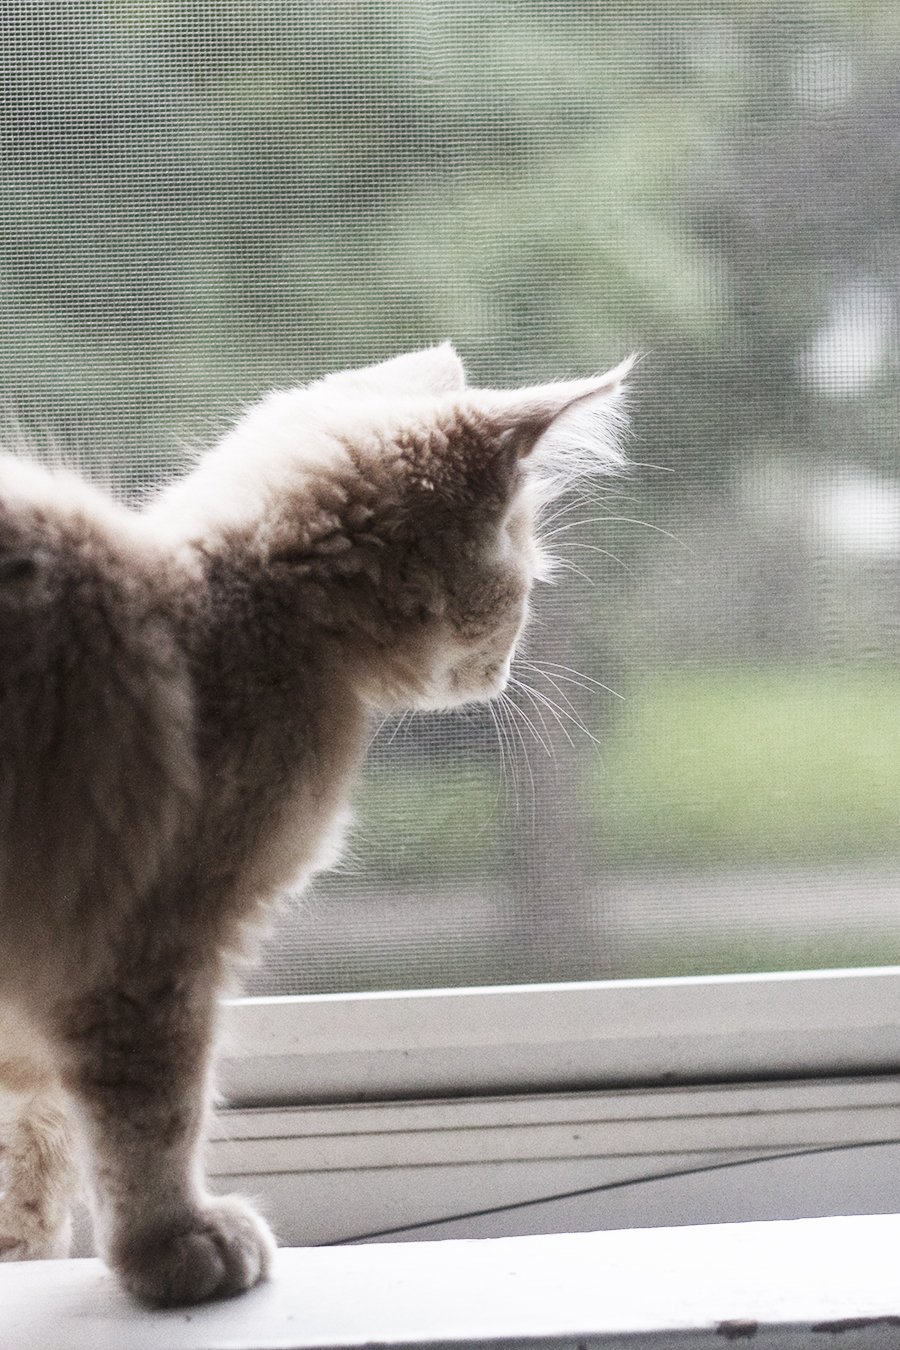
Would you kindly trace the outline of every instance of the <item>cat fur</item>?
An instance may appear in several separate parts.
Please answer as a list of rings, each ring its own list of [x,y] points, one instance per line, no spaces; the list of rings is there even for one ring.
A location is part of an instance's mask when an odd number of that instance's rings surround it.
[[[187,474],[140,511],[127,508],[71,474],[49,471],[16,455],[0,456],[0,1088],[9,1107],[0,1117],[6,1189],[0,1201],[0,1260],[64,1255],[78,1168],[87,1186],[99,1249],[133,1295],[154,1305],[177,1305],[240,1292],[266,1276],[275,1243],[262,1219],[239,1197],[213,1198],[205,1189],[200,1156],[211,1091],[217,1003],[276,896],[336,859],[373,714],[491,699],[503,689],[535,581],[547,568],[534,523],[542,504],[572,476],[618,468],[619,389],[629,363],[605,375],[505,392],[467,388],[459,357],[446,345],[266,396]]]

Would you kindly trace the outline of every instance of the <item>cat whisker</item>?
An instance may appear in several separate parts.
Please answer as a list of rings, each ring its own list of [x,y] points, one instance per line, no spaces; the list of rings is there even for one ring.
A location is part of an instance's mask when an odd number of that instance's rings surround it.
[[[388,747],[392,744],[402,729],[406,727],[412,718],[412,713],[408,711],[404,711],[400,716],[396,724],[392,733],[387,742]]]
[[[588,493],[581,493],[569,500],[548,515],[540,517],[541,528],[545,528],[556,520],[582,507],[596,507],[600,504],[596,497]]]
[[[592,736],[577,714],[577,710],[565,693],[559,686],[556,680],[567,680],[578,687],[591,692],[590,686],[583,683],[579,680],[557,673],[555,677],[533,665],[529,665],[532,672],[548,680],[554,689],[576,716],[574,719],[577,725],[602,749],[602,744],[597,738]],[[624,696],[616,694],[616,692],[601,684],[597,681],[592,682],[610,693],[624,699]]]
[[[514,756],[508,728],[502,715],[503,707],[493,700],[487,705],[490,709],[498,735],[498,742],[504,781],[507,791],[507,802],[510,784],[512,786],[516,816],[519,811],[518,783],[514,769]],[[507,761],[509,765],[509,772],[507,768]]]
[[[536,826],[536,786],[526,744],[520,728],[513,715],[518,711],[515,704],[502,692],[499,696],[500,705],[508,715],[510,728],[518,740],[529,779],[531,790],[531,829],[533,834]]]
[[[579,576],[588,584],[592,586],[596,585],[595,579],[578,566],[572,560],[559,556],[552,558],[552,565],[555,570],[561,570],[569,572]],[[553,576],[543,578],[546,584],[553,584]]]
[[[575,744],[567,730],[562,719],[569,721],[598,746],[602,744],[589,730],[581,719],[572,712],[561,706],[543,692],[534,688],[518,678],[511,677],[511,682],[528,694],[531,698],[539,700],[556,716],[560,726],[573,748]]]
[[[670,474],[675,473],[675,469],[671,466],[662,466],[654,463],[629,459],[629,463],[631,468],[645,468],[664,473]]]
[[[565,725],[560,710],[547,698],[539,691],[535,690],[516,678],[515,685],[523,691],[537,709],[542,702],[549,711],[567,739],[570,747],[574,748],[575,744]]]
[[[635,518],[620,516],[611,516],[607,518],[609,523],[625,523],[634,524],[638,526],[663,535],[687,551],[693,556],[697,556],[696,551],[683,540],[676,535],[652,523]]]
[[[497,745],[500,762],[502,780],[506,785],[507,777],[507,765],[503,733],[498,718],[498,713],[494,701],[491,701],[486,705],[491,716],[497,738]]]
[[[544,710],[541,709],[541,705],[532,698],[530,701],[541,725],[542,732],[544,732],[544,737],[548,745],[553,745],[553,738],[551,732],[546,724],[546,719],[544,716]],[[516,707],[520,707],[511,697],[510,702]],[[509,693],[505,696],[509,699]],[[520,710],[525,712],[525,709]]]
[[[605,518],[595,516],[590,518],[570,521],[549,531],[544,528],[541,529],[541,538],[545,541],[554,539],[573,528],[586,527],[599,523]]]
[[[558,672],[565,672],[565,674],[558,674],[559,679],[578,677],[571,681],[575,683],[582,682],[581,687],[586,688],[592,686],[600,689],[625,702],[626,696],[587,674],[556,662],[529,660],[523,663],[536,674],[546,674],[542,667],[548,667]]]
[[[385,715],[379,722],[367,743],[366,752],[370,750],[380,735],[384,728],[390,720],[390,715]]]
[[[532,665],[525,663],[524,668],[528,670],[533,674],[547,680],[572,711],[577,713],[577,710],[560,686],[556,681],[565,678],[560,675],[555,676]],[[569,677],[568,682],[574,684],[583,689],[589,689],[589,687]]]
[[[391,745],[399,733],[412,717],[408,711],[403,711],[398,718],[396,713],[389,713],[381,719],[367,744],[367,752],[382,735],[386,727],[393,725],[390,735],[383,743],[386,747]]]
[[[609,550],[581,541],[568,540],[565,547],[576,548],[580,548],[595,552],[609,558],[623,568],[629,575],[633,576],[637,575],[634,569],[627,564],[620,558]]]
[[[499,699],[512,715],[517,716],[524,722],[534,739],[551,759],[555,757],[552,743],[547,736],[547,729],[545,723],[543,727],[544,735],[539,732],[536,726],[522,707],[513,701],[508,694],[500,693]]]
[[[500,778],[494,804],[495,811],[499,802],[501,789],[504,791],[505,802],[508,802],[509,794],[509,784],[506,759],[502,734],[498,720],[498,713],[492,702],[488,702],[487,706],[493,722],[497,738],[500,766]]]
[[[555,678],[545,672],[534,670],[532,673],[539,675],[550,683],[555,692],[562,700],[571,713],[577,717],[579,714],[576,706],[569,697],[565,690],[561,689]]]

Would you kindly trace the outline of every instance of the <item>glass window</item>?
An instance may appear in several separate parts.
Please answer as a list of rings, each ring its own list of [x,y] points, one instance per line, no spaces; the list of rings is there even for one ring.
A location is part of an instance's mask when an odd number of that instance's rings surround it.
[[[544,588],[506,701],[489,709],[398,720],[376,734],[345,863],[282,913],[250,991],[296,993],[886,964],[900,960],[900,455],[898,449],[900,18],[894,4],[827,0],[798,4],[509,0],[20,0],[6,5],[0,61],[0,391],[9,423],[137,501],[263,390],[452,337],[477,383],[505,384],[603,369],[634,348],[632,473],[558,504],[548,526],[562,565],[556,585]]]

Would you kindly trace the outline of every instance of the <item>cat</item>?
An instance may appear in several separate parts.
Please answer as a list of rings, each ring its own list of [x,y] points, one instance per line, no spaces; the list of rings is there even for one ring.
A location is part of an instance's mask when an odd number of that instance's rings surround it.
[[[139,510],[125,507],[72,474],[51,472],[16,455],[0,456],[0,1083],[12,1105],[2,1126],[7,1187],[0,1201],[0,1259],[64,1256],[78,1171],[85,1176],[99,1249],[129,1291],[149,1305],[185,1305],[246,1290],[267,1275],[275,1245],[268,1228],[243,1199],[208,1195],[199,1159],[210,1096],[217,1002],[276,896],[336,860],[373,713],[446,708],[500,694],[527,617],[532,585],[548,569],[535,524],[541,508],[573,475],[617,469],[620,390],[629,362],[604,375],[510,391],[469,388],[457,353],[447,344],[266,396],[194,468]]]

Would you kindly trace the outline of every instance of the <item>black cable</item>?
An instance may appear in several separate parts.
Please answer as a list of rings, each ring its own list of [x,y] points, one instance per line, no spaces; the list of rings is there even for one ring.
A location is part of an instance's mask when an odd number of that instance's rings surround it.
[[[459,1221],[483,1217],[554,1202],[620,1189],[631,1186],[768,1162],[835,1152],[890,1145],[900,1145],[900,1138],[827,1145],[767,1154],[758,1157],[732,1160],[613,1181],[559,1193],[509,1203],[364,1233],[315,1245],[327,1247],[353,1244]]]

